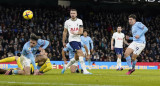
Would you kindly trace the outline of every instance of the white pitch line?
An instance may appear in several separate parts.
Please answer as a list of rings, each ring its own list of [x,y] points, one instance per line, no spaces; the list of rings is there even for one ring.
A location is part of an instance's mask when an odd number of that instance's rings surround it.
[[[56,85],[62,85],[67,86],[65,85],[72,86],[70,85],[75,86],[129,86],[127,85],[105,85],[91,84],[80,84],[66,83],[46,83],[32,82],[16,82],[12,81],[14,82],[6,81],[0,81],[0,83],[5,83],[18,84],[22,84],[26,85],[24,84],[33,85],[43,85],[41,84],[46,85],[53,85],[51,86]]]

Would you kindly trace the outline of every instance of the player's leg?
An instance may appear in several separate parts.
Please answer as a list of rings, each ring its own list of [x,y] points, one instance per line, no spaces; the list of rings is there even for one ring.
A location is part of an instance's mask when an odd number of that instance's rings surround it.
[[[121,65],[121,60],[123,53],[123,48],[120,48],[120,55],[118,56],[119,62],[118,60],[120,69],[122,72],[123,69]]]
[[[90,50],[88,50],[89,58],[86,58],[87,62],[88,62],[89,68],[90,71],[91,69],[91,65],[92,67],[91,63],[91,59]],[[85,56],[86,57],[86,52],[83,52],[83,53]],[[85,60],[84,59],[84,61],[85,61]]]
[[[135,59],[139,56],[135,54],[133,54],[132,57],[132,69],[135,69],[135,66],[137,62],[137,59]]]
[[[23,68],[25,70],[13,70],[14,75],[15,74],[22,75],[30,75],[31,74],[30,71],[30,66],[27,66]]]
[[[64,66],[62,71],[61,72],[63,75],[65,71],[65,70],[73,64],[75,63],[78,57],[76,53],[74,56],[74,58],[70,59],[70,61],[66,64],[68,65]]]
[[[23,70],[23,67],[20,61],[20,57],[16,56],[15,57],[18,67],[19,68],[22,70]]]
[[[23,70],[12,70],[13,75],[14,74],[23,75],[30,75],[30,66],[31,60],[25,57],[26,56],[21,56],[20,59],[20,63],[22,64]]]
[[[121,68],[121,54],[118,54],[117,57],[117,70],[121,70],[122,66]]]
[[[85,63],[83,58],[84,56],[82,50],[80,49],[81,50],[77,50],[77,54],[79,58],[79,61],[83,70],[83,74],[92,74],[87,71]]]
[[[81,49],[81,43],[79,42],[72,41],[74,42],[70,42],[70,44],[71,46],[78,56],[78,59],[76,56],[75,60],[78,60],[79,58],[79,61],[84,72],[83,74],[92,74],[90,73],[86,70],[86,68],[83,57],[84,57],[84,55]],[[62,69],[62,71],[63,71],[63,70]]]
[[[138,55],[134,54],[132,56],[132,69],[128,69],[130,70],[125,74],[129,75],[132,74],[135,70],[135,66],[137,62],[136,57],[137,59]]]
[[[0,59],[0,63],[7,62],[9,62],[16,61],[19,68],[21,68],[22,71],[23,69],[23,68],[20,62],[20,57],[16,56],[12,56],[14,57],[8,57],[1,60]]]
[[[131,69],[125,74],[129,75],[131,74],[135,71],[135,67],[137,60],[136,59],[138,56],[142,51],[145,47],[145,44],[138,43],[134,42],[134,50],[132,58],[132,69]]]
[[[115,48],[115,52],[117,57],[117,70],[123,70],[121,67],[121,57],[123,49],[121,51],[121,48]]]
[[[126,50],[124,54],[124,56],[126,59],[126,61],[129,67],[129,69],[132,69],[131,59],[130,55],[133,53],[135,46],[134,42],[132,42]]]
[[[23,75],[30,75],[31,74],[30,71],[30,66],[27,66],[22,69],[24,70],[13,70],[11,69],[6,72],[5,75],[10,75],[14,74]]]
[[[141,52],[142,52],[145,47],[145,44],[139,43],[136,44],[136,49],[133,53],[132,58],[132,69],[135,69],[135,66],[137,62],[137,58]]]
[[[17,56],[12,56],[14,57],[8,57],[0,60],[0,63],[7,62],[9,62],[16,61],[15,57]]]

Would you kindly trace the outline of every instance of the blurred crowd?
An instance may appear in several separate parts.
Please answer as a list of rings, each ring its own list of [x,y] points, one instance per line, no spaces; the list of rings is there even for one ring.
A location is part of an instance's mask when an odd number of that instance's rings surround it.
[[[20,56],[20,54],[24,44],[29,40],[29,37],[31,33],[35,33],[43,39],[49,40],[50,42],[49,46],[47,49],[48,53],[48,57],[52,60],[60,61],[63,60],[61,55],[61,51],[63,47],[62,42],[63,25],[65,21],[65,20],[69,19],[69,15],[70,7],[65,8],[60,6],[52,8],[32,8],[31,11],[32,9],[34,15],[33,19],[29,20],[27,20],[23,19],[22,14],[25,9],[26,11],[26,8],[11,7],[0,7],[0,59],[2,59],[11,56],[16,55]],[[89,8],[88,9],[84,8],[85,9],[78,9],[78,18],[83,19],[84,29],[87,30],[89,35],[92,39],[94,43],[94,51],[92,54],[92,61],[106,61],[110,62],[112,61],[116,61],[116,57],[115,52],[110,49],[111,44],[110,41],[114,31],[115,33],[117,25],[121,25],[123,28],[122,32],[126,35],[132,36],[131,35],[131,33],[130,28],[131,28],[128,23],[128,15],[132,13],[136,14],[137,18],[137,20],[142,22],[143,23],[147,26],[149,30],[146,34],[146,38],[147,42],[146,47],[137,59],[138,59],[139,62],[160,62],[160,34],[159,36],[160,30],[160,15],[152,16],[153,15],[145,17],[141,11],[141,10],[125,11],[117,9],[111,9],[99,8],[95,9]],[[124,45],[124,52],[127,46],[128,45]],[[125,61],[124,57],[121,61]],[[68,57],[68,53],[66,56]]]

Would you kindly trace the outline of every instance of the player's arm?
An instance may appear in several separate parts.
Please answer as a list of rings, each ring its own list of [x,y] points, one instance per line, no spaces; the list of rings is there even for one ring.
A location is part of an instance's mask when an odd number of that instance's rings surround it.
[[[142,31],[135,36],[136,39],[137,37],[137,39],[147,32],[148,30],[148,29],[144,24],[140,23],[139,22],[138,26]]]
[[[83,27],[80,27],[79,31],[77,32],[71,31],[72,34],[79,35],[83,34]]]
[[[115,37],[115,33],[114,33],[111,40],[111,50],[115,49],[114,48],[113,44]]]
[[[125,39],[124,37],[123,41],[126,45],[130,45],[129,44]]]
[[[65,52],[62,48],[62,57],[65,63],[66,64],[67,64],[67,60],[65,56],[66,50]]]
[[[31,53],[30,52],[29,56],[32,64],[35,70],[37,69],[37,67],[35,61],[34,55]]]
[[[63,46],[66,47],[65,41],[66,39],[67,34],[67,30],[68,29],[64,28],[62,41],[63,42]]]
[[[34,75],[37,75],[39,71],[37,68],[36,64],[35,63],[35,59],[33,54],[31,50],[29,49],[31,48],[25,47],[23,50],[23,52],[25,52],[29,55],[27,57],[30,59],[32,64],[34,68]]]
[[[43,45],[42,48],[45,49],[48,47],[49,43],[49,41],[45,40],[39,40],[41,41],[41,45]]]
[[[112,36],[111,43],[111,50],[113,50],[114,49],[113,45],[114,39]]]
[[[80,26],[80,28],[77,34],[78,35],[84,34],[83,33],[83,26]]]
[[[90,38],[89,42],[91,43],[91,53],[93,53],[93,50],[94,48],[92,39]]]
[[[66,47],[62,49],[62,57],[65,63],[66,64],[67,64],[67,60],[65,56],[65,54],[68,50],[69,51],[68,45],[66,45]]]
[[[30,59],[33,66],[35,70],[35,71],[34,75],[35,74],[39,72],[35,63],[35,59],[30,47],[31,46],[24,45],[22,52],[22,55],[26,53],[28,58]]]
[[[133,40],[133,37],[126,36],[126,39],[129,40]]]
[[[141,29],[143,29],[142,32],[139,33],[139,36],[141,36],[147,32],[148,30],[149,29],[145,26]]]

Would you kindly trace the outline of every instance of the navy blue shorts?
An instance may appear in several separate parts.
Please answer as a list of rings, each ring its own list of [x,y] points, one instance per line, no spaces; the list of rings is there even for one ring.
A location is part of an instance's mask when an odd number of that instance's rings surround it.
[[[115,48],[115,51],[118,56],[120,54],[123,55],[123,48]]]
[[[70,46],[73,48],[73,52],[77,52],[76,51],[81,49],[81,42],[71,41],[73,42],[69,42]]]

